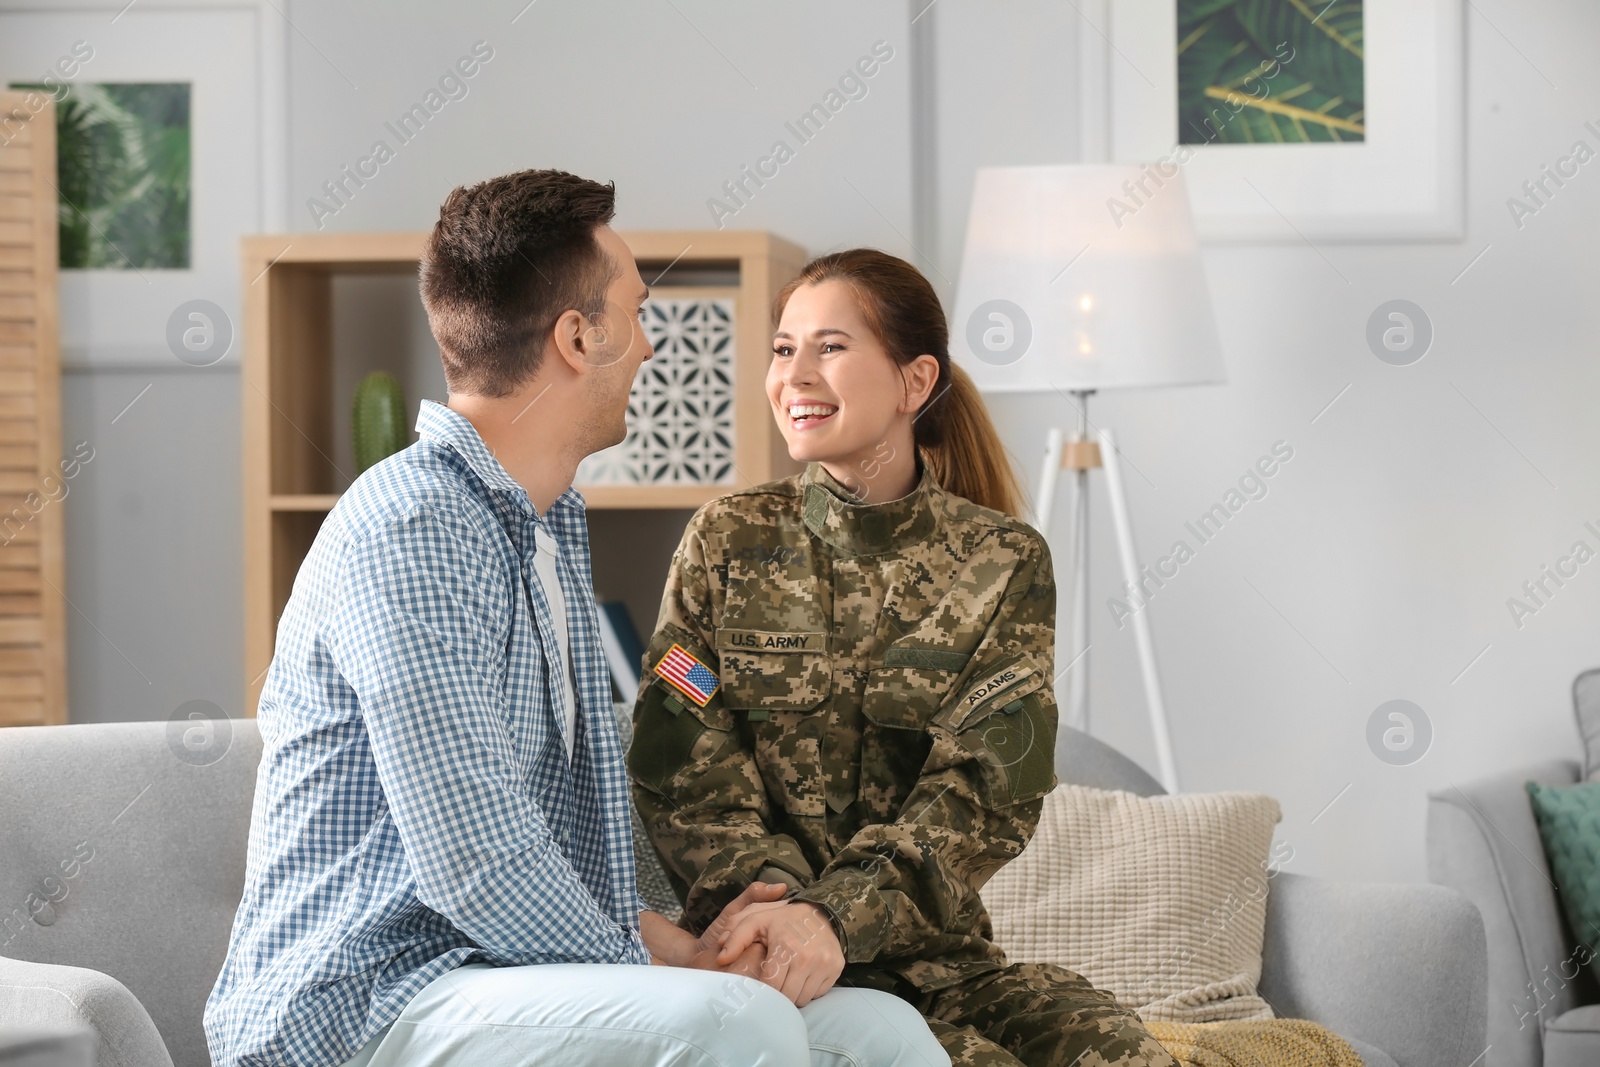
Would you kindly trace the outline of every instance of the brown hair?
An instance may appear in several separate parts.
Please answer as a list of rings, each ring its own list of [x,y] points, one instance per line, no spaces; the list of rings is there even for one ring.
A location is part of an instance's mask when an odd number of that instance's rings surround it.
[[[587,317],[604,312],[606,292],[619,269],[596,241],[595,230],[614,217],[614,185],[593,182],[559,170],[525,170],[453,190],[446,199],[420,259],[420,288],[450,392],[495,397],[507,396],[537,371],[546,340],[561,314],[576,309]]]
[[[1021,518],[1022,495],[1005,451],[973,381],[949,356],[947,322],[935,291],[925,277],[907,261],[878,250],[862,248],[827,254],[812,261],[777,294],[772,318],[776,326],[790,297],[799,287],[836,279],[847,283],[856,294],[866,322],[897,365],[904,366],[923,353],[936,358],[939,371],[934,392],[913,419],[914,442],[942,488],[988,508]]]

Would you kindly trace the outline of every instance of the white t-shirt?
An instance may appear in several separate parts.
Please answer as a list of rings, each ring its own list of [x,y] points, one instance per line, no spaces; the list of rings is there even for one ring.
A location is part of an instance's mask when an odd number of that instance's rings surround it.
[[[535,528],[536,550],[533,564],[536,576],[545,594],[551,613],[561,654],[563,672],[565,679],[564,692],[565,696],[563,740],[570,763],[572,756],[576,719],[575,677],[573,672],[568,630],[566,603],[557,574],[558,543],[541,525]]]

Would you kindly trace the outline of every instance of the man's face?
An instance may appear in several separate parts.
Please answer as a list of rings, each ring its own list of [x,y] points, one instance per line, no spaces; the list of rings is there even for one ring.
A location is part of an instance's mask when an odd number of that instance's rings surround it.
[[[649,294],[628,245],[607,225],[596,229],[597,241],[619,270],[608,289],[604,312],[592,317],[583,341],[591,364],[584,391],[593,422],[587,443],[591,452],[622,442],[626,435],[626,411],[631,386],[642,363],[654,355],[641,324],[642,307]]]

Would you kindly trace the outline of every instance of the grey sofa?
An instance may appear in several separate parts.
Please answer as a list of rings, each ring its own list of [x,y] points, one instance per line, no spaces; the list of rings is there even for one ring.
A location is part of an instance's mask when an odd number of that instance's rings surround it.
[[[1486,1064],[1495,1067],[1593,1067],[1600,1064],[1600,990],[1566,923],[1524,784],[1531,780],[1550,785],[1574,785],[1581,777],[1576,760],[1548,761],[1435,792],[1430,796],[1427,827],[1427,859],[1430,878],[1467,896],[1481,913],[1488,937],[1488,1040],[1492,1048]],[[1580,675],[1573,686],[1582,737],[1592,750],[1596,740],[1591,724],[1600,722],[1600,670]]]
[[[99,1067],[202,1067],[210,1061],[201,1027],[202,1006],[220,967],[243,881],[247,828],[261,743],[253,719],[214,722],[214,734],[194,744],[182,725],[157,722],[0,729],[0,904],[5,910],[0,945],[0,1027],[88,1025],[100,1034]],[[1314,1019],[1350,1039],[1372,1067],[1467,1067],[1484,1047],[1484,931],[1476,911],[1460,895],[1438,886],[1337,884],[1283,872],[1272,882],[1261,993],[1284,1015]],[[1113,750],[1081,734],[1071,734],[1058,772],[1063,780],[1151,795],[1161,790],[1151,778]]]

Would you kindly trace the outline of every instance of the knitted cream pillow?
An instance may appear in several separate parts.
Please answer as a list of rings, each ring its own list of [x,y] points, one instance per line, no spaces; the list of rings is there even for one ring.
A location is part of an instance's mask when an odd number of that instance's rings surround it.
[[[1240,792],[1144,797],[1125,792],[1062,784],[1046,797],[1037,833],[1022,854],[996,874],[982,892],[998,943],[1013,962],[1051,962],[1083,976],[1149,1021],[1204,1022],[1273,1018],[1270,1006],[1256,994],[1262,963],[1269,852],[1281,809],[1270,796]]]

